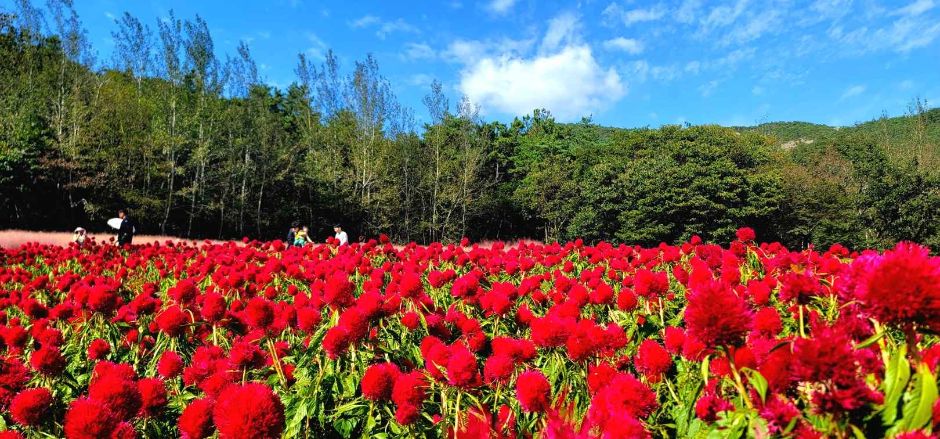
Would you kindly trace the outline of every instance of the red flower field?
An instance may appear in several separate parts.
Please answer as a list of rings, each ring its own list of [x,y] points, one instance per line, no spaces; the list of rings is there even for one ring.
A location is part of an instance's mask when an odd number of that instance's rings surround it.
[[[742,229],[727,248],[693,239],[680,245],[649,248],[580,243],[467,246],[442,244],[393,246],[386,239],[339,247],[334,244],[287,248],[280,242],[211,243],[154,242],[123,249],[94,243],[84,248],[29,243],[0,251],[0,405],[3,431],[0,437],[131,438],[135,437],[236,438],[318,437],[595,438],[689,437],[933,437],[940,428],[937,375],[940,358],[940,260],[916,244],[904,243],[884,252],[850,252],[842,247],[794,252],[775,244],[757,244],[752,229]]]

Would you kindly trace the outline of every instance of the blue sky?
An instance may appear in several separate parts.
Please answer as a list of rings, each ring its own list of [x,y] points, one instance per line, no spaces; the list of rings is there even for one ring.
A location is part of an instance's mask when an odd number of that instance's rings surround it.
[[[559,119],[569,121],[590,115],[600,124],[628,127],[682,123],[754,124],[767,121],[796,120],[842,125],[869,120],[882,114],[903,115],[913,97],[925,98],[934,106],[940,102],[940,0],[678,0],[668,1],[610,0],[554,2],[531,0],[450,1],[432,2],[274,0],[266,1],[77,0],[75,5],[101,61],[111,58],[113,19],[127,10],[152,27],[172,8],[180,18],[191,18],[197,13],[208,21],[220,56],[233,52],[240,40],[247,41],[267,83],[283,87],[293,81],[298,51],[317,59],[332,47],[345,67],[373,52],[402,102],[414,108],[419,122],[428,119],[420,100],[435,77],[442,82],[453,104],[465,95],[480,106],[485,119],[506,120],[545,106]],[[13,0],[0,0],[0,5],[10,9]]]

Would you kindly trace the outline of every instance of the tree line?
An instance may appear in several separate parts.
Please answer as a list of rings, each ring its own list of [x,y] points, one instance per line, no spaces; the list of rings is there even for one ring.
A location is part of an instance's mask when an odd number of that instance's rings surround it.
[[[373,56],[342,67],[332,51],[319,62],[298,54],[295,82],[282,89],[264,83],[247,44],[241,43],[234,54],[219,58],[207,23],[201,17],[179,18],[171,13],[153,27],[126,13],[115,22],[113,59],[97,60],[79,18],[67,0],[51,0],[44,10],[19,0],[14,11],[0,12],[0,184],[0,228],[61,229],[82,225],[95,230],[120,207],[129,207],[145,232],[197,238],[280,237],[294,220],[311,225],[315,236],[326,235],[333,223],[343,223],[352,237],[387,234],[397,241],[440,241],[526,238],[560,240],[578,238],[653,245],[698,235],[711,240],[728,240],[739,225],[752,225],[764,240],[777,240],[792,247],[839,242],[852,247],[885,246],[899,240],[916,240],[940,249],[940,179],[923,158],[937,155],[936,139],[916,130],[918,120],[933,128],[936,109],[908,117],[919,154],[899,156],[868,131],[844,130],[817,140],[784,147],[766,130],[698,126],[622,129],[599,126],[587,118],[578,123],[559,123],[544,109],[506,123],[483,120],[469,100],[450,103],[440,83],[435,81],[423,101],[431,120],[418,127],[412,110],[399,102]]]

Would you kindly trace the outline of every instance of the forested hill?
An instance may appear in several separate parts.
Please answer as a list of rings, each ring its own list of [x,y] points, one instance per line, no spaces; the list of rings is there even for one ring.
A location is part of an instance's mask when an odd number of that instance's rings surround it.
[[[166,18],[150,26],[127,14],[114,26],[115,58],[95,61],[80,23],[66,2],[54,2],[57,20],[44,20],[28,1],[18,3],[26,15],[0,14],[0,227],[66,230],[79,225],[99,231],[119,207],[129,207],[144,232],[203,238],[280,238],[294,219],[311,226],[314,238],[326,237],[333,223],[343,223],[353,239],[386,233],[398,242],[528,238],[623,242],[654,245],[700,235],[707,240],[728,241],[738,226],[753,226],[763,241],[778,240],[792,248],[841,242],[851,247],[884,246],[899,240],[915,240],[940,249],[940,178],[937,174],[937,109],[837,130],[820,126],[786,123],[739,129],[703,126],[620,129],[597,126],[590,121],[562,125],[541,109],[507,123],[484,121],[469,102],[450,103],[436,82],[424,100],[432,121],[417,127],[411,109],[401,106],[372,56],[344,67],[330,51],[320,65],[298,56],[295,81],[283,89],[264,84],[247,45],[222,60],[216,56],[208,24],[201,19]],[[55,30],[39,25],[53,21]]]
[[[940,108],[928,109],[926,101],[914,100],[910,106],[910,114],[897,117],[883,116],[873,120],[846,127],[839,127],[803,122],[770,122],[751,127],[732,127],[740,132],[757,132],[775,139],[778,144],[785,148],[790,148],[800,143],[808,143],[855,135],[870,139],[886,150],[890,157],[900,163],[908,161],[916,157],[920,157],[933,163],[940,163],[940,112]]]

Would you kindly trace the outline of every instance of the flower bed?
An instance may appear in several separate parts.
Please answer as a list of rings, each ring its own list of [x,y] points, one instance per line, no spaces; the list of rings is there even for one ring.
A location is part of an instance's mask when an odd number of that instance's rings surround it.
[[[29,244],[0,252],[0,317],[3,353],[0,365],[0,405],[6,437],[128,438],[133,437],[241,438],[312,437],[547,437],[552,438],[717,437],[929,437],[940,418],[936,379],[940,350],[935,332],[940,329],[940,261],[915,244],[903,243],[883,253],[852,253],[837,245],[827,251],[792,252],[776,244],[756,244],[751,230],[743,228],[728,248],[693,240],[679,245],[650,248],[572,243],[559,244],[391,246],[386,239],[348,246],[325,245],[287,249],[280,242],[146,244],[127,249],[95,244],[82,248]]]

